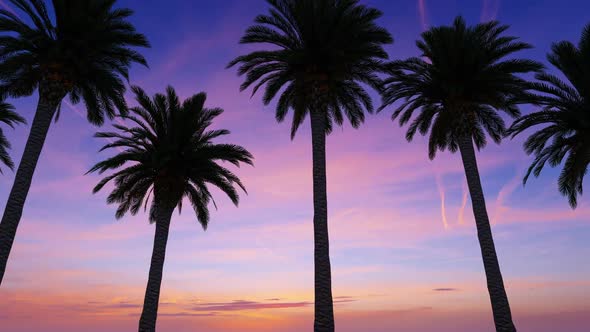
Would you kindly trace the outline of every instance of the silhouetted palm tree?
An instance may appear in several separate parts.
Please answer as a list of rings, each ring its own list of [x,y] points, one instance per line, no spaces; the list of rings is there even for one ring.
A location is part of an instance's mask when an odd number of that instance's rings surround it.
[[[503,32],[509,28],[495,21],[468,27],[462,17],[457,17],[452,26],[434,27],[423,33],[417,44],[424,58],[413,57],[404,61],[394,61],[390,65],[391,76],[385,82],[382,108],[400,100],[405,100],[393,113],[393,120],[399,118],[400,126],[409,122],[417,109],[419,114],[413,119],[406,134],[407,141],[411,141],[417,131],[424,135],[429,134],[429,158],[433,159],[437,151],[448,149],[452,152],[460,151],[469,188],[497,331],[515,331],[492,236],[473,145],[480,149],[486,145],[486,133],[498,144],[505,135],[505,124],[498,112],[503,112],[512,117],[519,115],[517,104],[529,98],[528,83],[515,74],[539,71],[543,66],[533,61],[521,59],[505,59],[509,54],[532,47],[527,44],[517,41],[516,37],[504,36]]]
[[[295,136],[297,130],[309,113],[312,133],[313,163],[315,296],[315,319],[314,328],[315,332],[334,331],[334,324],[327,214],[326,169],[325,143],[326,135],[331,132],[333,124],[342,125],[345,116],[356,129],[364,120],[364,111],[373,112],[372,101],[362,84],[377,87],[380,82],[375,72],[381,69],[381,61],[388,57],[382,46],[392,42],[390,34],[375,22],[382,14],[379,10],[360,5],[357,0],[266,0],[272,6],[268,15],[260,15],[255,18],[256,24],[248,28],[240,43],[247,44],[266,44],[271,49],[256,51],[236,58],[228,66],[240,65],[238,73],[247,77],[241,86],[241,91],[254,84],[253,95],[260,87],[265,86],[263,101],[267,105],[279,94],[275,113],[278,123],[285,119],[289,110],[293,110],[291,138]]]
[[[523,180],[525,184],[531,173],[538,177],[546,163],[553,167],[558,166],[565,157],[565,162],[558,180],[559,192],[567,197],[572,208],[577,207],[577,195],[583,192],[583,180],[590,162],[590,23],[584,29],[577,47],[569,41],[563,41],[553,44],[552,51],[548,56],[549,62],[562,72],[569,84],[555,75],[544,73],[537,74],[536,77],[540,82],[534,84],[535,89],[542,93],[537,102],[542,106],[542,110],[519,118],[508,131],[513,137],[527,129],[537,125],[543,125],[547,126],[532,134],[525,142],[524,147],[527,154],[534,154],[535,158]]]
[[[218,108],[210,109],[204,108],[206,97],[205,93],[196,94],[181,103],[172,87],[168,87],[165,94],[156,94],[151,100],[141,88],[132,87],[139,106],[131,109],[131,114],[120,116],[133,126],[113,124],[120,132],[100,132],[95,135],[111,141],[101,149],[116,148],[120,150],[118,154],[93,166],[89,172],[117,171],[106,177],[94,188],[94,194],[110,181],[114,181],[114,188],[108,197],[107,202],[117,204],[116,218],[120,218],[129,211],[134,216],[142,207],[146,208],[153,191],[153,198],[150,205],[149,220],[156,225],[153,251],[143,309],[139,324],[139,331],[154,331],[155,327],[167,240],[172,213],[176,207],[181,211],[183,198],[188,198],[201,225],[205,230],[209,221],[208,203],[214,200],[207,186],[212,185],[226,194],[237,207],[239,197],[235,185],[246,191],[239,178],[225,167],[220,166],[218,162],[229,162],[237,166],[241,163],[252,164],[253,156],[241,146],[229,144],[214,144],[213,139],[229,134],[227,130],[210,130],[209,125],[224,111]]]
[[[88,121],[96,125],[102,124],[105,116],[112,118],[117,111],[126,112],[124,96],[125,86],[123,78],[128,79],[128,69],[133,61],[146,65],[145,58],[129,47],[150,46],[144,36],[137,33],[127,18],[133,13],[128,9],[114,9],[115,0],[52,0],[55,17],[53,24],[44,2],[40,0],[10,0],[11,4],[26,14],[31,26],[15,14],[0,8],[0,97],[17,97],[30,96],[35,90],[39,91],[38,105],[32,125],[0,225],[0,284],[4,275],[7,262],[36,166],[52,119],[57,118],[62,100],[69,94],[71,103],[78,103],[81,99],[85,103]]]
[[[5,102],[0,102],[0,122],[4,123],[8,125],[12,128],[14,128],[14,125],[20,123],[26,123],[25,119],[16,113],[13,106]],[[14,168],[14,164],[7,151],[12,146],[4,134],[2,129],[0,126],[0,162],[12,170]],[[0,167],[0,174],[3,173]]]

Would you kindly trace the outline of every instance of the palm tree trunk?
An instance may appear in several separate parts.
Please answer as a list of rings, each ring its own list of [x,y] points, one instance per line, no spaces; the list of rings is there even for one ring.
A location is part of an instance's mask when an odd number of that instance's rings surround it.
[[[16,173],[15,180],[9,195],[0,225],[0,285],[1,285],[6,269],[8,259],[16,234],[30,186],[51,122],[60,103],[66,93],[61,93],[59,87],[52,91],[48,91],[51,87],[44,86],[44,89],[40,89],[38,105],[20,164]]]
[[[329,253],[329,246],[327,206],[326,169],[326,154],[325,150],[326,140],[325,130],[326,122],[326,116],[322,112],[312,111],[311,116],[313,163],[313,189],[314,211],[314,252],[315,284],[315,311],[314,332],[334,332],[335,326],[334,321],[332,291],[331,288],[331,267]]]
[[[156,323],[163,269],[171,217],[174,210],[175,205],[161,201],[156,203],[158,207],[156,213],[156,227],[148,281],[145,294],[143,309],[139,323],[139,332],[152,332],[156,330]]]
[[[512,319],[511,312],[502,277],[493,239],[485,202],[483,191],[480,180],[475,152],[471,137],[466,137],[461,140],[459,147],[464,167],[471,198],[473,211],[477,228],[479,242],[480,246],[486,275],[488,289],[492,306],[495,325],[497,332],[517,332]]]

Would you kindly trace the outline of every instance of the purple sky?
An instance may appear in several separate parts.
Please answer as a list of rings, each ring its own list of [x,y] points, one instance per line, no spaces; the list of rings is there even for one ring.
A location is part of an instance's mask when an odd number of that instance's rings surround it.
[[[161,92],[170,83],[183,98],[203,90],[208,93],[207,105],[226,109],[215,126],[233,131],[227,140],[247,147],[255,156],[255,166],[237,170],[249,191],[236,208],[222,195],[216,195],[220,211],[213,211],[209,230],[203,232],[192,214],[174,215],[162,287],[159,327],[162,331],[246,332],[311,330],[313,318],[313,254],[310,129],[306,123],[292,142],[289,137],[289,123],[275,124],[273,106],[263,107],[259,97],[239,92],[240,77],[223,67],[234,57],[254,48],[237,45],[238,39],[256,15],[267,11],[264,0],[207,1],[148,1],[126,0],[119,4],[136,10],[133,21],[154,46],[145,52],[151,68],[133,67],[131,83],[143,86],[149,93]],[[369,117],[358,131],[346,126],[328,137],[328,185],[333,286],[336,299],[336,324],[339,332],[493,331],[492,318],[470,204],[459,155],[440,153],[435,161],[428,161],[426,144],[422,137],[408,144],[401,129],[385,113]],[[91,137],[97,129],[85,122],[83,106],[63,105],[61,120],[52,127],[37,169],[0,293],[0,330],[14,332],[49,331],[128,331],[135,328],[145,289],[154,230],[144,214],[115,221],[115,207],[105,205],[106,193],[90,194],[99,177],[83,175],[96,161],[109,155],[97,152],[103,142]],[[498,146],[491,144],[478,154],[482,179],[502,270],[519,332],[587,332],[590,320],[590,267],[584,257],[590,256],[590,205],[584,196],[575,213],[557,192],[556,170],[547,169],[523,188],[520,181],[530,159],[522,151],[520,138]],[[471,23],[494,18],[512,26],[509,32],[536,46],[522,55],[544,62],[551,42],[565,39],[577,41],[583,26],[588,23],[589,1],[478,0],[373,0],[364,2],[385,12],[380,23],[392,32],[396,43],[388,48],[392,59],[418,55],[414,43],[423,27],[449,23],[460,13]],[[19,161],[29,127],[22,126],[5,131],[13,143],[12,156]],[[34,96],[10,102],[31,122],[37,100]],[[5,202],[14,174],[7,172],[0,179],[0,202]]]

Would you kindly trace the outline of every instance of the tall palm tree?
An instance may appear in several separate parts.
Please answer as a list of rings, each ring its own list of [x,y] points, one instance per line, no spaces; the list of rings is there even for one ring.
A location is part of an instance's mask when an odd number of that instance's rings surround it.
[[[415,57],[390,63],[389,68],[391,76],[384,81],[383,108],[399,100],[405,101],[393,112],[393,120],[399,118],[400,125],[408,124],[417,110],[418,114],[410,124],[405,138],[410,142],[417,131],[424,135],[429,135],[428,149],[430,160],[435,157],[437,150],[459,151],[462,158],[472,203],[495,322],[496,330],[504,332],[515,331],[493,240],[477,165],[474,144],[479,150],[487,144],[486,134],[498,144],[505,134],[505,124],[499,113],[500,111],[513,118],[519,114],[518,104],[529,97],[527,82],[516,74],[539,71],[543,66],[535,62],[523,59],[506,59],[510,54],[532,47],[514,37],[502,35],[509,28],[495,21],[468,27],[462,18],[458,17],[451,26],[434,27],[423,33],[417,45],[422,53],[422,58]]]
[[[568,82],[564,81],[555,75],[544,73],[537,74],[536,78],[540,81],[534,84],[535,89],[543,94],[536,102],[543,107],[540,111],[523,116],[516,121],[509,130],[510,134],[514,137],[529,128],[539,125],[545,126],[528,137],[524,144],[524,148],[527,154],[534,154],[535,158],[523,180],[525,184],[531,173],[538,177],[547,161],[551,167],[559,166],[565,158],[565,162],[558,180],[558,187],[561,194],[567,197],[572,208],[577,208],[577,195],[583,193],[583,180],[590,162],[590,23],[584,27],[580,41],[577,46],[566,40],[552,45],[552,50],[548,57],[549,62],[554,66],[564,75]]]
[[[114,187],[106,201],[118,205],[115,217],[120,218],[129,211],[133,216],[144,206],[150,204],[149,219],[156,226],[153,250],[143,309],[139,324],[139,331],[155,331],[160,288],[171,216],[176,207],[181,210],[184,197],[190,201],[199,223],[205,230],[209,222],[208,203],[214,202],[208,185],[216,187],[226,194],[237,207],[239,197],[235,185],[246,191],[238,177],[225,167],[220,166],[218,162],[228,162],[238,166],[243,163],[252,165],[253,157],[247,150],[237,145],[212,143],[213,139],[229,134],[226,129],[213,130],[209,128],[215,118],[224,112],[218,108],[208,109],[203,107],[206,100],[205,93],[196,94],[181,103],[174,89],[168,86],[165,94],[157,94],[151,99],[140,87],[131,87],[140,106],[131,108],[131,114],[120,116],[132,126],[113,124],[120,132],[100,132],[95,136],[110,140],[102,149],[117,148],[120,152],[112,157],[98,163],[88,171],[102,173],[108,170],[117,170],[99,182],[94,189],[95,194],[109,182],[114,181]],[[151,192],[154,197],[149,204]]]
[[[0,122],[4,123],[8,125],[12,128],[19,123],[26,123],[25,119],[16,113],[13,106],[7,103],[2,101],[0,104]],[[3,164],[12,170],[14,168],[14,164],[12,160],[9,155],[7,150],[10,149],[11,145],[4,134],[2,128],[0,128],[0,163]],[[0,167],[0,174],[2,173],[2,169]]]
[[[331,275],[327,215],[326,167],[325,145],[326,135],[330,133],[334,124],[341,125],[346,117],[353,127],[358,127],[364,120],[364,111],[373,112],[372,101],[362,84],[378,88],[379,80],[376,74],[382,67],[381,60],[389,58],[382,46],[393,42],[390,34],[375,22],[382,14],[379,10],[359,4],[357,0],[266,0],[271,7],[268,15],[260,15],[255,18],[256,24],[248,28],[239,42],[243,44],[263,44],[272,48],[253,52],[237,57],[227,67],[239,65],[238,74],[247,76],[241,87],[241,91],[253,85],[252,96],[264,85],[263,103],[268,104],[279,95],[276,107],[276,120],[282,123],[291,109],[293,113],[291,135],[292,140],[298,128],[309,114],[312,134],[313,166],[315,296],[315,315],[314,332],[334,331],[333,303],[331,287]]]
[[[67,94],[73,104],[83,100],[87,110],[88,122],[101,126],[105,117],[112,118],[118,111],[123,113],[127,110],[124,98],[125,86],[123,79],[128,79],[128,71],[131,63],[136,62],[147,66],[144,58],[131,47],[149,47],[146,38],[137,32],[128,19],[132,14],[130,9],[113,8],[116,0],[52,0],[55,15],[53,23],[43,0],[10,0],[11,4],[23,12],[32,24],[28,24],[17,15],[4,9],[0,9],[0,97],[19,97],[30,96],[37,89],[39,93],[38,104],[30,132],[0,224],[0,285],[3,278],[9,256],[36,166],[52,119],[57,118],[62,100]]]

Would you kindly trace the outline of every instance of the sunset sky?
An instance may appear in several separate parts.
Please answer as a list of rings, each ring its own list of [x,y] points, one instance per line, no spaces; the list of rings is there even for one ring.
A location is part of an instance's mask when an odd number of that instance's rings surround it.
[[[130,81],[153,94],[172,84],[183,98],[204,90],[208,95],[207,106],[226,109],[214,127],[232,130],[226,141],[242,145],[255,155],[255,166],[237,170],[248,190],[236,209],[227,198],[215,192],[219,209],[212,211],[210,227],[204,232],[189,209],[173,216],[162,286],[158,323],[159,331],[245,332],[288,331],[311,331],[313,323],[313,219],[310,126],[306,123],[291,142],[290,123],[276,124],[273,105],[263,106],[259,94],[250,99],[250,91],[239,92],[240,79],[234,69],[224,69],[229,60],[254,48],[237,42],[257,14],[265,13],[268,5],[262,0],[185,1],[121,0],[118,5],[136,10],[131,22],[151,41],[152,48],[144,52],[151,69],[134,66]],[[328,203],[336,326],[338,332],[492,332],[493,324],[483,267],[460,156],[446,152],[430,162],[423,137],[407,144],[403,130],[391,121],[390,110],[370,117],[358,131],[348,125],[334,130],[327,140]],[[136,330],[148,274],[154,229],[144,213],[115,220],[115,206],[106,205],[107,190],[93,196],[91,190],[100,177],[83,173],[111,152],[97,153],[103,142],[93,136],[97,129],[86,122],[83,105],[64,103],[60,120],[52,126],[34,178],[0,292],[0,332],[119,332]],[[498,146],[492,143],[477,155],[498,253],[518,332],[588,332],[590,324],[590,197],[584,196],[574,212],[557,190],[557,170],[549,168],[522,188],[521,179],[531,159],[524,154],[521,137]],[[423,29],[433,25],[449,24],[460,13],[472,24],[495,18],[512,26],[509,32],[536,47],[520,54],[543,62],[552,41],[578,40],[583,26],[590,20],[588,0],[363,0],[385,12],[379,23],[392,33],[396,42],[387,48],[392,59],[419,55],[414,43]],[[4,130],[13,144],[12,155],[19,162],[30,126]],[[37,100],[37,96],[11,101],[31,124]],[[15,173],[7,172],[0,177],[0,203],[4,206]]]

